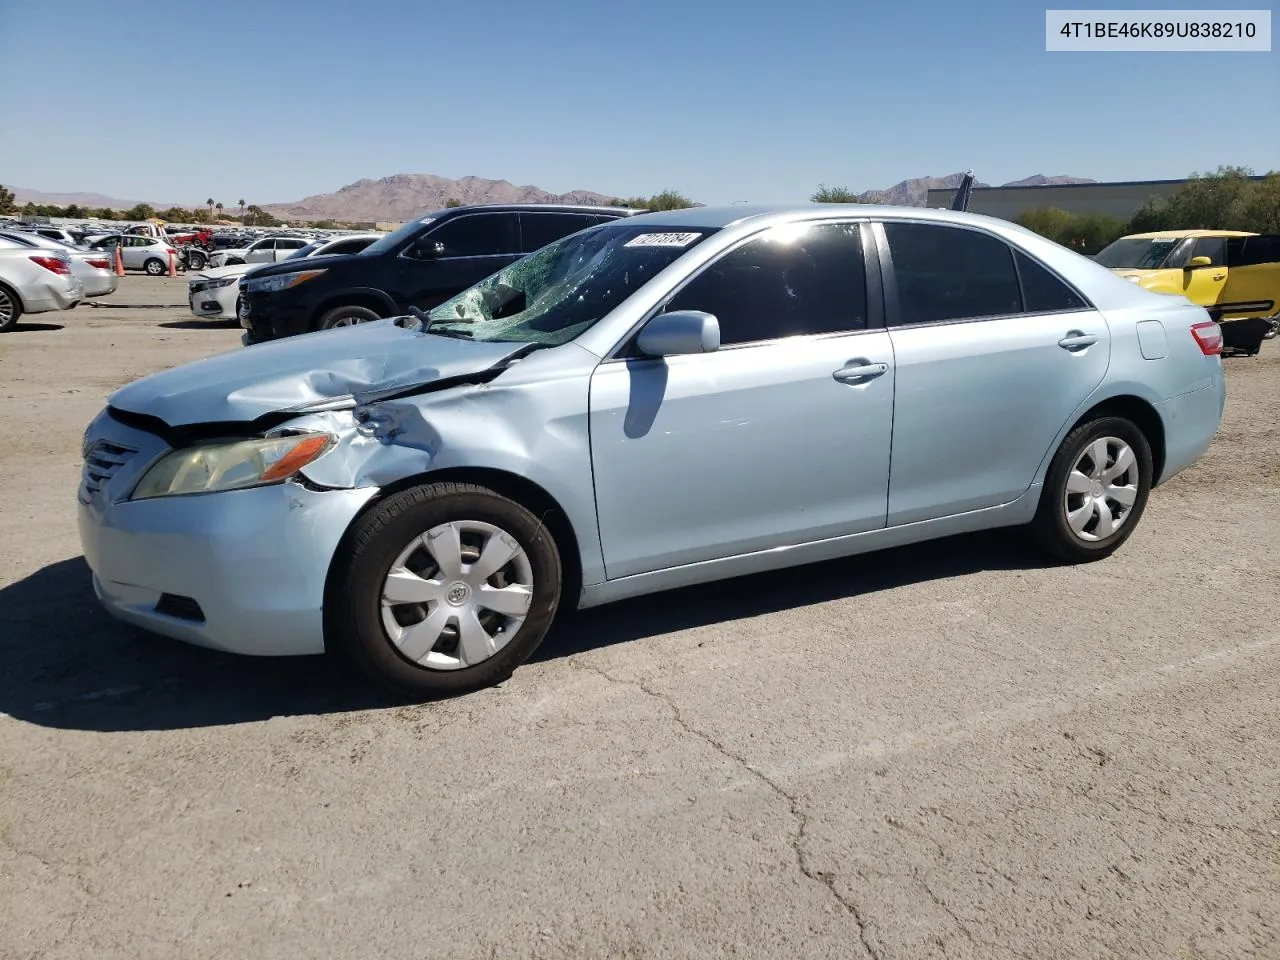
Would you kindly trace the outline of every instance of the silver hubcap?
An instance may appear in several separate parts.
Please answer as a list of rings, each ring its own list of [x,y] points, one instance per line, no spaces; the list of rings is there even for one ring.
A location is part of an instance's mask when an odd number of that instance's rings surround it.
[[[13,319],[14,311],[14,306],[13,302],[4,290],[0,290],[0,324],[4,324],[9,322]]]
[[[333,322],[332,327],[337,328],[348,327],[364,323],[373,322],[370,318],[351,316],[344,316]]]
[[[447,670],[469,667],[491,658],[511,642],[525,620],[534,593],[530,559],[515,538],[498,527],[484,522],[463,520],[437,526],[411,541],[390,567],[384,581],[381,603],[382,622],[389,638],[403,656],[424,667]]]
[[[1123,441],[1113,436],[1094,440],[1080,455],[1068,476],[1064,500],[1068,524],[1078,538],[1092,542],[1105,540],[1117,533],[1127,520],[1138,494],[1138,465],[1132,449]]]

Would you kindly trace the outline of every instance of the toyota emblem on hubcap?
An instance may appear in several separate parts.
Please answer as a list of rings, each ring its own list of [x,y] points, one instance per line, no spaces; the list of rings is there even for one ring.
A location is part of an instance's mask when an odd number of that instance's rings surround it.
[[[456,605],[460,605],[466,602],[469,596],[470,591],[468,586],[463,583],[455,583],[449,589],[447,595],[447,599],[450,604]]]

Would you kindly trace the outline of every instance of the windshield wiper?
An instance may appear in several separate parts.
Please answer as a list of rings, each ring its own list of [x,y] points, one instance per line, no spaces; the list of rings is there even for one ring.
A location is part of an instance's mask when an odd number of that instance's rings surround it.
[[[421,333],[431,333],[439,336],[463,339],[473,339],[474,335],[470,330],[446,330],[433,328],[433,320],[430,314],[410,304],[408,311],[419,323]]]

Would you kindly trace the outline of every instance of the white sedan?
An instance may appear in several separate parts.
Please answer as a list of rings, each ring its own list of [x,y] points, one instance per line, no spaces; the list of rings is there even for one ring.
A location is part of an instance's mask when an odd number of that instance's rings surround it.
[[[289,258],[303,248],[309,245],[307,240],[299,237],[266,237],[255,241],[244,247],[219,250],[210,255],[209,266],[218,267],[233,265],[271,263]]]
[[[205,319],[237,319],[237,305],[240,281],[243,276],[261,264],[255,262],[210,267],[192,276],[189,281],[189,308],[195,316]],[[318,241],[290,251],[279,259],[291,259],[341,255],[358,253],[382,235],[374,233],[344,236],[324,241]]]

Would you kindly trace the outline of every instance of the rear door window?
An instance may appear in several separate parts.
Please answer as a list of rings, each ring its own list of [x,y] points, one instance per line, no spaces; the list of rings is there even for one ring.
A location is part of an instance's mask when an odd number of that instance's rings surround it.
[[[1232,266],[1250,266],[1268,263],[1280,263],[1280,235],[1260,235],[1254,236],[1230,238],[1227,242],[1227,265]]]
[[[521,212],[520,217],[523,252],[533,252],[564,237],[595,225],[599,222],[596,217],[584,214],[541,212]]]
[[[1023,297],[1025,312],[1030,313],[1075,311],[1089,309],[1089,304],[1078,294],[1045,267],[1021,251],[1015,251],[1015,258]]]
[[[885,222],[884,227],[888,239],[900,310],[899,324],[936,323],[986,317],[1014,315],[1023,312],[1021,293],[1011,247],[1000,239],[971,229],[928,223]]]

